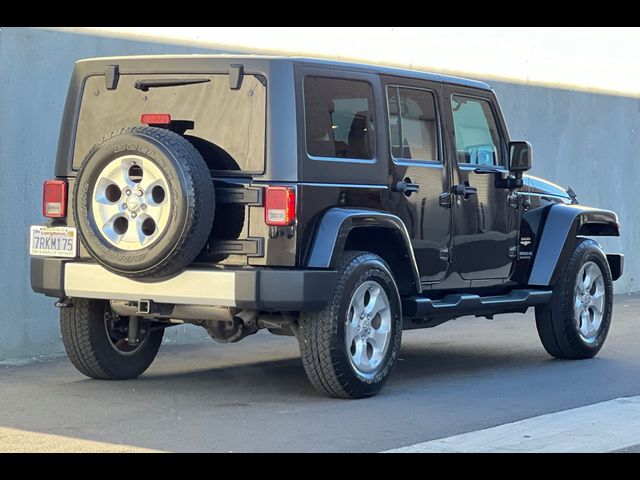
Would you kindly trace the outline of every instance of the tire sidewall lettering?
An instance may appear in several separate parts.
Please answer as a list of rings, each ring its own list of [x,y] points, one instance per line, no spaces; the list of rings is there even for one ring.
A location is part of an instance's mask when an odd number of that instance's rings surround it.
[[[80,231],[80,239],[90,254],[104,265],[117,273],[138,272],[153,268],[173,253],[179,246],[187,226],[188,210],[194,207],[194,203],[187,193],[185,172],[171,149],[154,137],[139,133],[132,129],[108,137],[101,143],[92,148],[83,163],[77,179],[74,209],[76,224]],[[133,154],[144,157],[154,162],[165,176],[172,201],[167,227],[159,239],[147,248],[136,251],[121,250],[107,242],[98,232],[98,228],[92,220],[92,215],[90,210],[91,200],[98,175],[108,163],[120,157]]]

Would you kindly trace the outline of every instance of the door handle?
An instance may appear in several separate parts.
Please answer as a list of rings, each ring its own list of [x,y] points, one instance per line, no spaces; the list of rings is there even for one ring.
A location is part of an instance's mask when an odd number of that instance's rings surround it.
[[[415,192],[419,191],[419,185],[410,182],[412,181],[408,178],[403,181],[398,181],[392,186],[392,190],[397,192],[401,192],[408,196]]]
[[[453,185],[451,191],[452,194],[460,196],[467,198],[471,195],[477,194],[477,189],[468,185],[462,184],[457,185]]]
[[[500,170],[487,167],[478,167],[473,170],[474,173],[479,174],[500,174],[503,172]]]

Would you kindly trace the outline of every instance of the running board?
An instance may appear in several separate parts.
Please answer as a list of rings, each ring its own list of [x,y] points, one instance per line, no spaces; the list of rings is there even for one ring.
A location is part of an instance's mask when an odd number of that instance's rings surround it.
[[[403,316],[413,318],[419,318],[445,316],[451,318],[468,315],[483,316],[504,313],[525,311],[528,307],[546,303],[551,299],[552,291],[519,289],[512,291],[505,295],[495,296],[481,296],[474,294],[450,294],[439,300],[434,300],[424,297],[415,297],[403,299]]]

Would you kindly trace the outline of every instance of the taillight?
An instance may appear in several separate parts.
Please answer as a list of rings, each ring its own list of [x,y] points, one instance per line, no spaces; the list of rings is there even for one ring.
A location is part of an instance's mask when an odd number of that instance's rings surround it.
[[[51,218],[58,218],[66,216],[67,190],[67,182],[60,180],[48,180],[44,182],[43,195],[43,216]]]
[[[292,225],[295,219],[296,208],[295,205],[295,189],[287,187],[267,187],[265,190],[265,221],[267,225],[276,226],[285,226]]]
[[[162,113],[156,114],[141,114],[141,123],[148,125],[170,125],[172,120],[170,114]]]

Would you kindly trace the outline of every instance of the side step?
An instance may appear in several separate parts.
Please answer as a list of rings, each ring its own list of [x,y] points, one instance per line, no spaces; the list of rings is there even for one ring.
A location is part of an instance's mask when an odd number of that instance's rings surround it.
[[[534,290],[521,289],[512,291],[505,295],[484,297],[474,294],[450,294],[439,300],[434,300],[424,297],[415,297],[403,299],[403,316],[413,318],[446,316],[450,318],[468,315],[490,315],[494,314],[524,311],[531,306],[543,304],[549,301],[552,295],[552,290]]]

